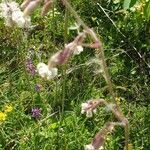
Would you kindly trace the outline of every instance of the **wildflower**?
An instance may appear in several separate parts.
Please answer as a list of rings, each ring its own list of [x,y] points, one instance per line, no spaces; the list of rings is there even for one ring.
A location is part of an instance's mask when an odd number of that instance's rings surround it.
[[[19,5],[18,3],[14,2],[8,2],[2,1],[2,3],[0,3],[0,17],[4,18],[6,26],[10,26],[10,27],[14,25],[15,23],[18,27],[23,28],[29,28],[31,24],[30,21],[31,23],[30,17],[28,16],[24,16],[23,12],[20,10]]]
[[[83,52],[83,47],[78,45],[82,45],[82,42],[85,36],[85,33],[81,33],[74,39],[75,40],[65,45],[64,49],[59,51],[52,56],[49,60],[48,65],[50,67],[54,67],[58,65],[62,65],[62,64],[66,63],[73,54],[79,54],[82,50]]]
[[[83,51],[83,47],[80,45],[79,45],[75,48],[74,53],[74,55],[78,55]]]
[[[40,84],[36,84],[35,86],[35,90],[38,92],[40,92],[42,87]]]
[[[85,145],[85,150],[94,150],[94,146],[93,148],[92,144],[88,144],[90,145]]]
[[[6,115],[7,117],[6,113],[0,112],[0,121],[5,121],[6,119]]]
[[[37,70],[40,76],[44,78],[47,78],[48,80],[54,78],[56,75],[57,77],[58,71],[58,69],[56,68],[49,68],[48,65],[47,65],[43,63],[39,63],[37,66]]]
[[[91,144],[87,145],[85,145],[85,150],[95,150],[94,146]],[[103,150],[103,146],[102,146],[98,149],[96,150]]]
[[[31,112],[32,113],[32,117],[35,118],[39,118],[41,114],[41,109],[39,108],[33,108]]]
[[[5,107],[5,111],[4,109],[5,113],[11,112],[13,109],[13,107],[9,105],[6,105]]]
[[[121,98],[120,97],[116,97],[115,100],[118,105],[120,105]]]
[[[31,74],[34,75],[36,74],[36,70],[34,65],[33,64],[32,60],[31,59],[27,59],[26,64],[27,71]]]
[[[95,114],[96,112],[96,108],[92,107],[95,105],[93,105],[93,101],[91,100],[86,103],[82,103],[81,106],[82,107],[81,110],[81,114],[87,113],[86,114],[87,117],[92,117],[94,112]]]

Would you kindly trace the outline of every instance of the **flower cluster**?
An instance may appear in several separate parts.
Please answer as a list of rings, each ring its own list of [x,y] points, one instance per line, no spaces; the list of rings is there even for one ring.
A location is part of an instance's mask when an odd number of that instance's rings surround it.
[[[7,114],[3,112],[0,112],[0,121],[5,121],[6,119]]]
[[[0,3],[0,17],[4,18],[5,22],[6,27],[7,26],[11,26],[10,27],[14,25],[16,25],[21,28],[29,28],[31,24],[31,20],[29,16],[25,15],[24,14],[20,9],[19,6],[19,4],[15,2],[10,2],[2,1],[2,3]]]
[[[92,117],[95,112],[96,114],[96,107],[99,105],[100,101],[94,100],[90,100],[85,103],[82,103],[81,106],[82,107],[81,110],[81,114],[87,113],[86,114],[87,117]]]
[[[6,105],[4,108],[4,112],[0,112],[0,122],[3,121],[5,121],[7,116],[7,113],[11,112],[13,109],[14,108],[10,105]]]
[[[35,118],[39,118],[41,114],[41,109],[39,108],[33,108],[31,112],[32,113],[32,117]]]

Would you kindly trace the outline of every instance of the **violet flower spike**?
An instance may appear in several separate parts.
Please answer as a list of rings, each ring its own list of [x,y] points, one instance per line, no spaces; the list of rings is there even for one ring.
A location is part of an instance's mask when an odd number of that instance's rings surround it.
[[[32,108],[32,112],[31,110],[32,116],[34,118],[39,118],[41,114],[41,108]]]
[[[34,76],[36,74],[36,70],[34,65],[33,64],[32,60],[29,58],[28,60],[27,58],[26,65],[27,71],[32,75]]]
[[[40,84],[36,84],[35,87],[35,91],[40,92],[42,87]]]

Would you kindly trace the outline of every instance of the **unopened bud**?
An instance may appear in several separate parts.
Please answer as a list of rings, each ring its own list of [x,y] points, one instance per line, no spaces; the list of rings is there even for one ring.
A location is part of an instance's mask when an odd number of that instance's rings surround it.
[[[31,14],[38,6],[41,0],[33,0],[35,1],[31,1],[24,10],[24,16],[27,16]]]
[[[46,0],[44,5],[42,9],[41,15],[44,16],[48,13],[49,9],[52,7],[53,1],[49,0]]]
[[[33,0],[26,0],[21,4],[21,8],[24,9],[28,6],[27,5]]]

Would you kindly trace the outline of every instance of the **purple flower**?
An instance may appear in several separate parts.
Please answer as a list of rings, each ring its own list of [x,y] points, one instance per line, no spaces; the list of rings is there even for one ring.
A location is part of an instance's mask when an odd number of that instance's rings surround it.
[[[36,70],[34,65],[33,64],[32,60],[29,58],[26,60],[26,66],[27,70],[30,74],[35,75],[36,74]]]
[[[41,108],[32,108],[31,114],[32,112],[32,117],[37,118],[39,118],[41,114]]]
[[[42,87],[40,84],[36,84],[35,86],[35,90],[38,92],[40,92]]]

